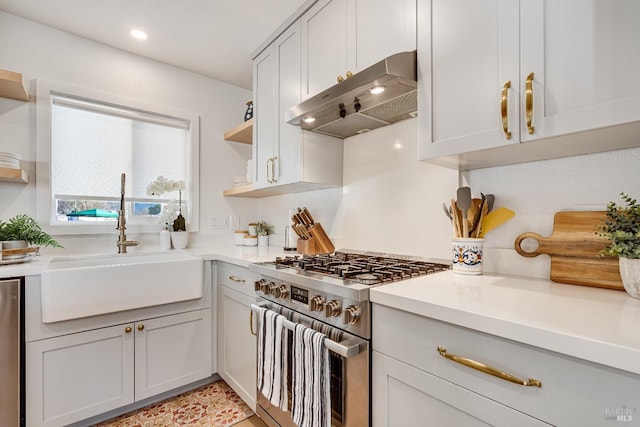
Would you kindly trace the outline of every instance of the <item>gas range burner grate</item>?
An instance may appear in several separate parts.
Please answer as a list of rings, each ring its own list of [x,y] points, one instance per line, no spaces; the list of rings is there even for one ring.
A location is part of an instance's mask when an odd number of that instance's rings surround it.
[[[281,257],[277,257],[275,262],[276,268],[292,268],[304,273],[314,273],[342,279],[347,283],[356,283],[371,285],[397,281],[451,269],[448,264],[433,262],[413,257],[408,257],[367,252],[348,252],[338,251],[331,254],[307,255],[300,255]]]

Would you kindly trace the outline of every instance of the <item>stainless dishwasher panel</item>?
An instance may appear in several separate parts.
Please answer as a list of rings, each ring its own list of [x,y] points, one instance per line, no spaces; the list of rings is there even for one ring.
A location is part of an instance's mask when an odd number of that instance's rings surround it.
[[[10,279],[8,280],[0,280],[0,415],[0,427],[15,427],[23,425],[21,402],[23,378],[22,361],[22,324],[21,279]]]

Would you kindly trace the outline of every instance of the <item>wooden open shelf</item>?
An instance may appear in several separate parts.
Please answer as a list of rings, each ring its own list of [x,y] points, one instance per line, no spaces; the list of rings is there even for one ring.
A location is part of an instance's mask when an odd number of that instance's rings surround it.
[[[24,83],[22,74],[6,70],[0,69],[0,97],[9,98],[24,101],[29,101],[29,95]]]
[[[28,176],[24,170],[20,169],[16,169],[4,168],[0,167],[0,182],[28,183]]]
[[[225,140],[243,143],[248,144],[252,144],[253,122],[253,118],[237,126],[233,129],[227,132],[225,132],[224,137]]]

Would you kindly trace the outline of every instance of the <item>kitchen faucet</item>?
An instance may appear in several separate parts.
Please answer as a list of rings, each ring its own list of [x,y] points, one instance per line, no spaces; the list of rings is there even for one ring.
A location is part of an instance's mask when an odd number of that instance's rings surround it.
[[[118,253],[127,253],[127,246],[136,246],[139,244],[138,241],[131,240],[127,240],[125,232],[126,228],[126,223],[124,206],[125,192],[125,173],[121,173],[121,190],[120,209],[118,213],[117,226],[118,231],[119,229],[119,235],[117,243]]]

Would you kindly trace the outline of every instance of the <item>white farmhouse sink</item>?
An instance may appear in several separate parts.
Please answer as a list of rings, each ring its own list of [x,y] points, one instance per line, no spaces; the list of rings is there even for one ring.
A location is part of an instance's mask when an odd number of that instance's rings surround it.
[[[146,253],[112,254],[53,258],[41,276],[41,292],[42,322],[49,323],[121,311],[200,298],[203,294],[203,259],[180,252],[153,252]]]

